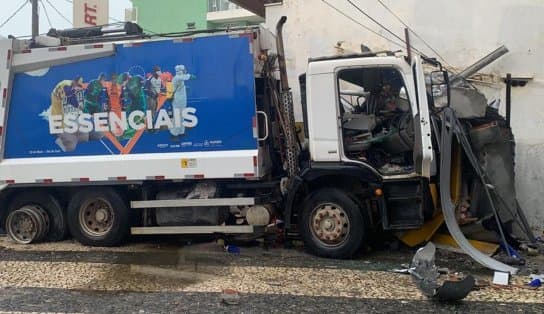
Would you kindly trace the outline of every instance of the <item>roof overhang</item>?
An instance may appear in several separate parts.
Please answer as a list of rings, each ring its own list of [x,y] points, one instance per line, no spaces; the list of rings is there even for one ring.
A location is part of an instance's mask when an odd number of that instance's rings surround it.
[[[255,14],[264,18],[265,16],[265,0],[230,0],[230,2],[234,3]]]

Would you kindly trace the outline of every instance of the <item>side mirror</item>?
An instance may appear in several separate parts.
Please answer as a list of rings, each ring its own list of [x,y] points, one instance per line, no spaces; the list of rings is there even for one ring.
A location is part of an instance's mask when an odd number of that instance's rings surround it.
[[[431,84],[431,94],[433,98],[434,106],[439,108],[446,107],[450,105],[450,94],[449,77],[447,71],[433,71],[430,76]]]

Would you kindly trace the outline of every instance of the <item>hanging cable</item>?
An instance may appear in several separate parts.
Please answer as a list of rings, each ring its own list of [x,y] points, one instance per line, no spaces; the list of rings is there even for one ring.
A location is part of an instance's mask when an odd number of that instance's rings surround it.
[[[16,11],[11,14],[1,25],[0,23],[0,28],[1,28],[10,21],[13,17],[17,15],[27,3],[29,1],[25,0],[23,2]]]
[[[125,23],[127,22],[111,17],[109,17],[109,20],[113,21],[117,23]],[[157,33],[147,29],[143,28],[141,29],[144,30],[144,31],[154,35],[161,35]]]
[[[363,10],[357,5],[350,0],[347,0],[348,4],[349,3],[356,9],[376,24],[396,38],[400,40],[402,43],[406,44],[406,41],[402,38],[386,27],[367,13]],[[414,47],[412,46],[411,48],[418,53],[423,56],[427,56],[426,55]]]
[[[51,29],[52,27],[53,29],[53,26],[47,11],[44,3],[43,0],[39,0],[40,4],[41,4],[45,15],[47,19],[48,23]]]
[[[403,42],[405,42],[403,38],[400,37],[396,34],[390,30],[371,16],[363,10],[357,5],[350,0],[347,0],[348,4],[349,3],[354,7],[360,12],[376,24],[396,38]]]
[[[45,0],[57,13],[57,14],[70,24],[72,24],[72,21],[71,21],[62,14],[50,1],[51,0]]]
[[[426,46],[432,51],[442,60],[450,67],[452,67],[443,56],[429,44],[406,23],[391,9],[381,0],[376,0],[390,13],[403,25],[414,34],[417,38],[421,40],[425,46]]]
[[[363,24],[351,17],[346,14],[336,7],[331,4],[325,0],[320,0],[324,3],[342,15],[365,29],[370,32],[404,49],[404,45],[384,36]]]

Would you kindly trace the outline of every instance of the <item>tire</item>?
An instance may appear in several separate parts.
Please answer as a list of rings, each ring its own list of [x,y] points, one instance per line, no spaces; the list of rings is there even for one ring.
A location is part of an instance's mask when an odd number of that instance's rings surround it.
[[[115,190],[107,188],[87,188],[75,194],[69,203],[67,211],[68,223],[69,229],[73,237],[83,245],[92,246],[115,246],[120,244],[126,239],[129,234],[130,222],[129,212],[124,200]]]
[[[49,230],[45,235],[44,240],[49,241],[60,241],[66,238],[68,230],[66,217],[65,213],[58,200],[50,194],[46,192],[38,191],[40,192],[24,192],[15,194],[12,199],[8,208],[8,214],[27,205],[36,205],[43,209],[47,213],[49,220]]]
[[[323,257],[344,259],[354,257],[366,241],[366,235],[367,225],[365,217],[356,202],[346,193],[338,189],[328,188],[324,188],[313,193],[305,200],[300,225],[301,235],[304,242],[306,251],[312,254]],[[327,237],[332,234],[329,242],[322,237]],[[319,213],[324,214],[325,219],[319,217]]]

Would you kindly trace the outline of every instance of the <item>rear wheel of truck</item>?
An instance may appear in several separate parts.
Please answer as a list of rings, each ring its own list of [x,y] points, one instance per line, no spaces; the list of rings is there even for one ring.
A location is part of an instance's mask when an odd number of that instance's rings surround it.
[[[75,194],[69,204],[67,213],[70,231],[73,237],[81,243],[85,245],[94,246],[114,246],[119,244],[125,240],[129,233],[130,223],[129,211],[125,203],[120,195],[115,190],[106,188],[96,188],[83,190]]]
[[[67,223],[65,214],[58,200],[53,196],[47,192],[35,191],[30,192],[24,192],[15,194],[8,207],[8,215],[5,221],[5,229],[10,237],[18,243],[27,243],[36,242],[41,240],[52,241],[59,241],[64,239],[67,234]]]
[[[313,193],[306,199],[301,218],[300,227],[301,233],[306,249],[309,253],[324,257],[335,258],[350,258],[354,256],[362,246],[365,240],[367,226],[363,215],[361,209],[353,199],[346,193],[338,189],[326,188],[317,191]]]

